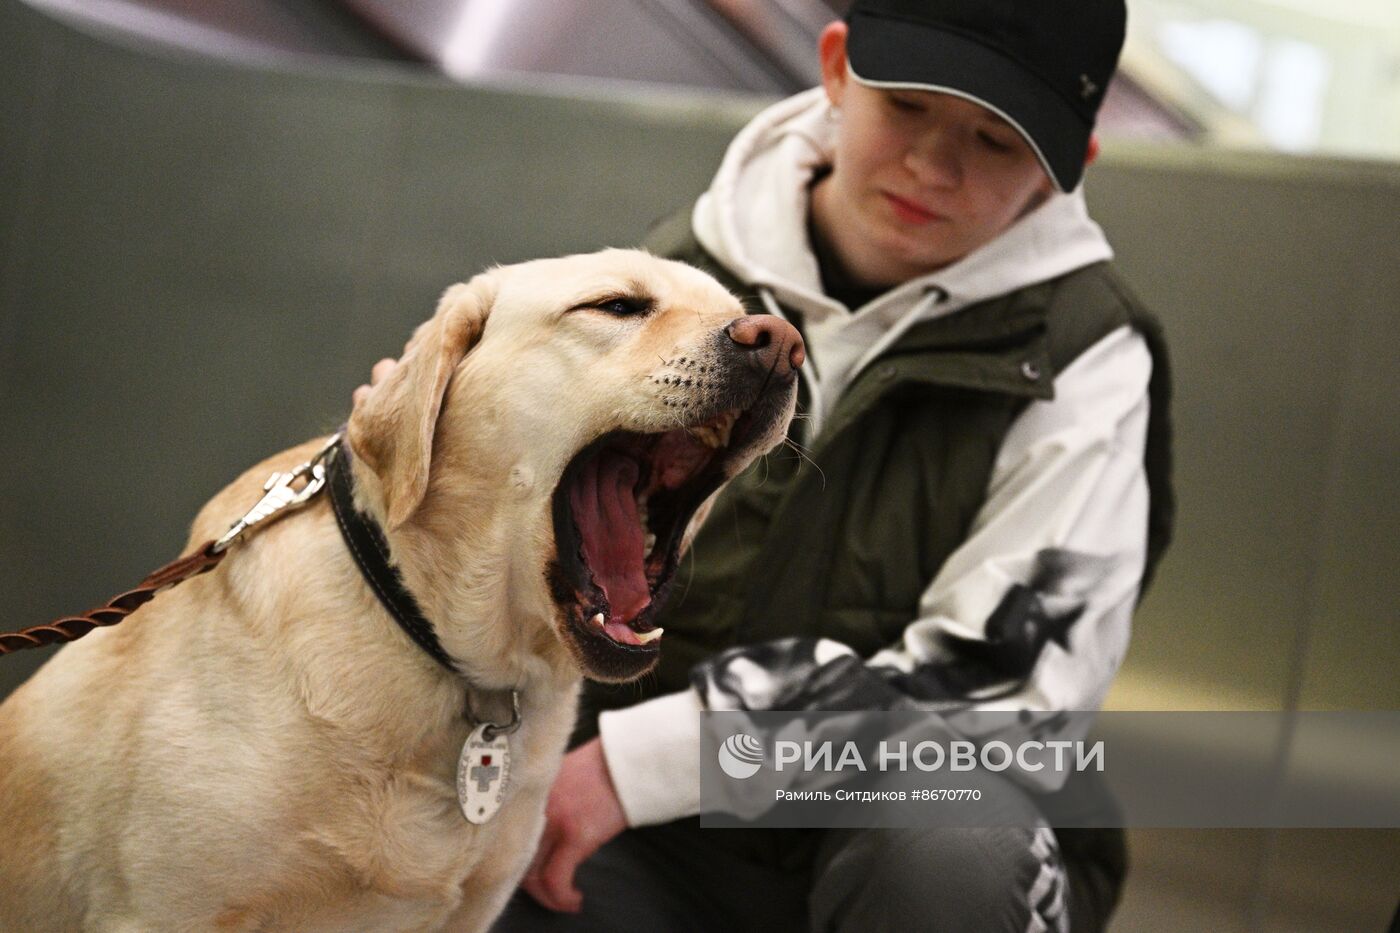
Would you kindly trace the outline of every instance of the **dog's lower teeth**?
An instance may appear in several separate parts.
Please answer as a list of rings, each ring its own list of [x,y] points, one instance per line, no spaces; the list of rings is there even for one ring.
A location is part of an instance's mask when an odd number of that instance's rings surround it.
[[[644,540],[644,557],[650,557],[657,543],[657,536],[653,533],[649,533]]]
[[[605,626],[605,619],[604,614],[600,612],[591,619],[591,623],[600,627]]]
[[[639,641],[643,644],[647,644],[658,639],[662,636],[664,629],[657,627],[645,632],[639,632],[635,633]]]

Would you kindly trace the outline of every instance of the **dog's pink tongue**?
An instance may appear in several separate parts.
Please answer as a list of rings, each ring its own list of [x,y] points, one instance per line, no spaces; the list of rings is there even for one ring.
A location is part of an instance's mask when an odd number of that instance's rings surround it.
[[[634,459],[605,449],[588,464],[571,492],[575,520],[581,534],[584,556],[595,580],[605,592],[613,618],[631,621],[646,607],[649,597],[643,564],[643,534],[633,491],[639,477],[639,467]]]

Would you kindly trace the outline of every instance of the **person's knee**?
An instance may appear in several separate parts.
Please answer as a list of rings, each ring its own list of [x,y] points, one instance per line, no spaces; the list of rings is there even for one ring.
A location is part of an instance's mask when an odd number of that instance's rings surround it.
[[[1058,919],[1064,915],[1064,874],[1050,831],[1011,827],[977,829],[867,830],[833,831],[821,848],[813,881],[811,907],[814,930],[833,931],[881,928],[934,928],[953,931],[1027,930],[1033,913],[1039,912],[1047,930],[1059,929]]]

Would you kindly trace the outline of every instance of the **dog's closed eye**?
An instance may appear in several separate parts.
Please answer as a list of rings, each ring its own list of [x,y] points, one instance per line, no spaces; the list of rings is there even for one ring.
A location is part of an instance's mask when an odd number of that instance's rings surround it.
[[[570,311],[587,310],[598,310],[617,317],[640,317],[648,314],[655,308],[655,302],[648,296],[612,295],[590,300],[579,304],[569,309]]]

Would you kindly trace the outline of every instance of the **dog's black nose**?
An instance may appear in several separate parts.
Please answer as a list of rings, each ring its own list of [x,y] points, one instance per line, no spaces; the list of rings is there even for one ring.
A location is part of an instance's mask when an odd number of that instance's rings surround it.
[[[754,365],[781,377],[790,377],[805,361],[805,345],[799,332],[789,323],[774,315],[751,315],[735,319],[726,326],[725,332],[738,347],[747,353]]]

